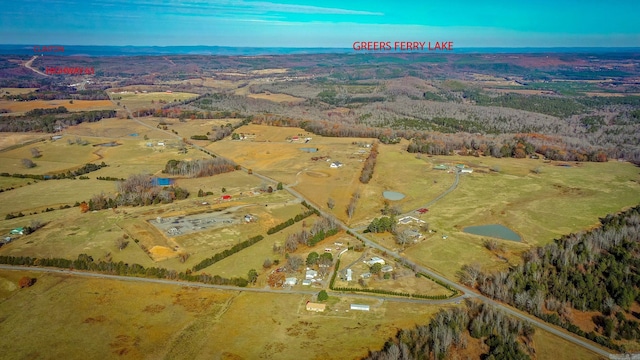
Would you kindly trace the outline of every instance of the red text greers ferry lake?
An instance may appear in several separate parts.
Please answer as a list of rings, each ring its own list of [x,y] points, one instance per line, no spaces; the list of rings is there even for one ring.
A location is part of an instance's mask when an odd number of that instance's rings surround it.
[[[426,50],[430,51],[439,50],[453,50],[453,42],[451,41],[422,42],[416,41],[397,41],[393,42],[389,41],[357,41],[352,44],[353,49],[358,51],[362,50],[373,51],[422,51]]]

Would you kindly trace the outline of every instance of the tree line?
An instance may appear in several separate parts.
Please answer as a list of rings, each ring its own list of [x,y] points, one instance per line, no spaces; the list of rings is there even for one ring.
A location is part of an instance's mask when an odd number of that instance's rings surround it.
[[[361,183],[366,184],[369,182],[372,177],[378,154],[378,143],[374,142],[371,147],[370,153],[364,162],[363,169],[362,167],[361,175],[359,179]]]
[[[314,214],[319,215],[318,211],[314,209],[311,209],[303,213],[297,215],[293,218],[291,218],[284,222],[278,224],[272,227],[267,230],[267,234],[270,235],[280,231]]]
[[[104,161],[100,164],[87,163],[79,169],[73,170],[69,170],[66,172],[50,175],[26,174],[17,174],[19,173],[10,174],[6,172],[0,173],[0,176],[4,177],[27,178],[38,180],[45,180],[68,179],[75,179],[75,177],[99,170],[104,167],[108,166]]]
[[[263,235],[258,235],[237,244],[230,248],[218,253],[211,257],[203,260],[199,263],[193,266],[193,272],[198,271],[205,268],[234,254],[264,239]]]
[[[5,256],[0,256],[0,263],[9,265],[30,266],[53,267],[59,268],[81,270],[104,273],[114,275],[139,277],[160,278],[172,280],[183,280],[193,282],[198,282],[217,285],[229,285],[234,286],[245,287],[249,284],[247,279],[237,277],[233,278],[224,278],[217,275],[213,276],[206,274],[194,275],[189,269],[185,272],[179,272],[158,267],[150,267],[146,268],[138,264],[129,264],[122,261],[118,262],[103,261],[95,262],[93,258],[86,254],[80,254],[77,259],[73,260],[61,258],[41,258]]]
[[[400,329],[395,337],[388,340],[380,351],[372,351],[363,359],[370,360],[416,359],[440,359],[449,358],[456,349],[467,349],[470,338],[482,340],[489,349],[481,355],[481,359],[504,360],[521,360],[530,359],[535,353],[533,346],[533,337],[535,330],[532,325],[509,316],[491,306],[465,299],[466,307],[440,310],[427,325],[419,325],[412,329]]]
[[[49,109],[34,109],[31,115],[26,114],[21,116],[5,116],[0,124],[0,131],[9,132],[20,132],[37,131],[51,133],[61,130],[63,127],[76,125],[85,122],[95,122],[105,118],[113,118],[117,116],[116,110],[100,110],[77,112],[70,113],[63,107],[65,111],[55,113],[55,114],[45,112]]]
[[[174,175],[178,175],[192,177],[201,177],[210,176],[233,171],[236,170],[237,165],[233,161],[218,157],[210,159],[188,160],[169,160],[163,169],[163,173]]]

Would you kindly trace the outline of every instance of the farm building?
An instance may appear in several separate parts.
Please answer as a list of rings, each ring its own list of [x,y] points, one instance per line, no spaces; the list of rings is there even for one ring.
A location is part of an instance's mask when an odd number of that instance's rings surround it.
[[[381,271],[384,273],[388,272],[392,272],[393,271],[393,267],[389,265],[388,265],[381,267]]]
[[[385,261],[381,258],[377,257],[373,257],[369,260],[364,262],[369,266],[371,266],[377,263],[382,264],[380,265],[385,265]]]
[[[350,268],[346,270],[346,281],[352,281],[352,268],[351,270]]]
[[[307,302],[306,306],[306,310],[309,311],[321,312],[325,311],[326,307],[326,304],[315,303],[311,302]]]
[[[230,195],[223,195],[222,197],[221,195],[221,200],[226,201],[230,201],[232,198],[232,196]]]
[[[298,280],[297,278],[293,277],[290,277],[286,278],[283,286],[293,286],[297,284]]]
[[[330,167],[333,168],[338,168],[343,166],[344,164],[340,163],[342,162],[336,161],[332,163],[331,163]]]
[[[462,168],[464,169],[460,169],[460,173],[472,173],[473,171],[473,169],[469,168]]]
[[[19,228],[12,229],[10,232],[11,235],[23,235],[24,233],[24,229],[23,227],[19,227]]]
[[[433,169],[438,170],[447,170],[448,168],[447,166],[443,164],[441,164],[434,166]]]
[[[304,286],[310,286],[312,283],[312,281],[308,279],[304,279],[306,280],[303,280],[301,284]]]
[[[372,274],[369,272],[365,273],[364,273],[360,275],[361,278],[366,279],[370,278]]]
[[[405,225],[413,222],[420,223],[425,223],[425,221],[419,219],[411,216],[406,216],[404,217],[399,219],[397,223]]]
[[[357,304],[351,304],[350,307],[351,310],[368,311],[370,311],[370,307],[369,305]]]
[[[163,142],[159,142],[158,141],[157,146],[165,146],[165,143]]]

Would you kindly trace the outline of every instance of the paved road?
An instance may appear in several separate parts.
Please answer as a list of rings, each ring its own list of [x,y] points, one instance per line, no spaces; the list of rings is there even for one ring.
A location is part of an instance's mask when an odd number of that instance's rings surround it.
[[[25,67],[41,75],[46,76],[50,76],[32,67],[32,64],[36,58],[38,58],[37,54],[30,59],[30,60],[25,63],[24,64]]]
[[[175,286],[182,286],[215,289],[229,291],[265,293],[285,294],[316,295],[319,290],[304,290],[280,289],[249,287],[244,288],[235,286],[219,285],[174,280],[127,276],[113,275],[100,273],[54,268],[5,265],[0,265],[0,270],[41,272],[95,278],[122,281],[152,283]],[[397,297],[387,297],[375,295],[359,294],[355,294],[329,291],[330,296],[369,299],[380,300],[393,302],[416,303],[436,305],[450,303],[457,301],[453,299],[435,300]]]
[[[617,354],[610,353],[589,341],[572,335],[565,331],[550,325],[532,316],[526,315],[505,304],[497,302],[483,295],[481,295],[405,258],[399,254],[369,239],[348,226],[332,214],[326,212],[295,190],[290,186],[284,186],[284,189],[297,198],[309,204],[318,210],[321,215],[333,220],[338,226],[346,231],[350,231],[352,235],[367,245],[371,247],[387,253],[388,256],[392,256],[398,261],[406,264],[414,268],[417,272],[422,272],[458,290],[463,295],[451,299],[441,300],[440,304],[454,301],[458,301],[462,298],[475,298],[491,305],[515,317],[532,324],[577,345],[585,348],[599,355],[611,358],[615,358]],[[459,173],[456,171],[456,178],[453,185],[445,192],[430,202],[429,205],[440,199],[456,188],[459,182]],[[252,171],[252,175],[269,182],[276,183],[278,181]],[[357,295],[364,297],[391,300],[391,298],[386,298],[364,295]],[[138,123],[156,130],[159,130],[132,117]],[[424,302],[417,299],[404,299],[404,302]],[[181,137],[165,130],[166,133],[175,137],[180,138]],[[242,289],[243,292],[246,288],[231,287],[231,290],[235,290]],[[193,144],[192,145],[195,149],[203,150],[203,148]],[[221,155],[217,154],[212,151],[207,149],[207,151],[217,156],[224,157]],[[261,289],[265,292],[270,292],[269,289]],[[271,290],[277,292],[281,293],[284,291],[278,290]],[[393,298],[394,302],[402,300]],[[341,293],[333,293],[336,294],[341,297]],[[356,294],[348,294],[347,296],[353,296]],[[430,303],[436,304],[439,302],[435,301]],[[243,167],[243,171],[247,171],[247,169]]]

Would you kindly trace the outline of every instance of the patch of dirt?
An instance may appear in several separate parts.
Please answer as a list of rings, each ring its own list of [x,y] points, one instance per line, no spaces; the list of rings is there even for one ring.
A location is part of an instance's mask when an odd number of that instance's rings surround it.
[[[177,256],[177,253],[171,249],[167,247],[163,246],[153,246],[149,251],[151,255],[155,261],[158,261]]]

